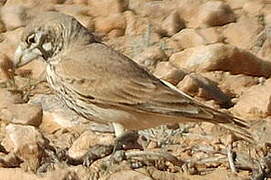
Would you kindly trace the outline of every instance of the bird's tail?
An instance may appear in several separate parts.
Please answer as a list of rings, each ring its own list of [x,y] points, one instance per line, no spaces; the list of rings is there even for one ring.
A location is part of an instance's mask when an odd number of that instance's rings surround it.
[[[210,110],[210,112],[208,112],[214,116],[212,119],[214,120],[213,123],[218,124],[218,125],[227,129],[234,133],[236,136],[248,142],[253,143],[254,141],[252,134],[249,131],[251,125],[247,122],[243,120],[233,116],[227,113],[225,113],[209,108],[203,110],[208,111]]]

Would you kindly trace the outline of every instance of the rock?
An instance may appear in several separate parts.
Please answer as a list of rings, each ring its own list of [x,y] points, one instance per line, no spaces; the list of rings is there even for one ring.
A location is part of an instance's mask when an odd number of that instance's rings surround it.
[[[181,18],[185,20],[186,24],[186,27],[191,28],[195,28],[199,26],[198,18],[196,18],[198,13],[200,9],[200,6],[205,2],[202,0],[181,0],[183,1],[178,1],[178,12]]]
[[[146,67],[150,70],[153,70],[157,64],[159,62],[168,60],[167,59],[167,57],[163,50],[161,48],[153,46],[146,48],[143,52],[134,57],[133,60],[144,67]]]
[[[178,13],[176,12],[178,11],[173,11],[172,13],[163,20],[161,27],[164,32],[162,33],[165,34],[167,36],[171,36],[175,34],[182,29],[185,28],[185,24],[183,20],[181,19],[180,18]]]
[[[202,98],[206,100],[215,100],[217,104],[221,105],[223,107],[227,107],[231,105],[231,98],[223,93],[220,89],[216,83],[200,75],[195,73],[191,73],[191,74],[186,75],[184,79],[178,83],[177,87],[182,91],[192,96],[196,96]]]
[[[6,128],[6,135],[2,143],[6,150],[11,153],[15,153],[20,159],[24,161],[25,162],[21,165],[25,168],[31,170],[36,171],[39,166],[43,156],[44,151],[44,147],[47,143],[40,132],[34,127],[32,126],[21,125],[9,124]]]
[[[247,0],[227,0],[227,4],[231,7],[231,9],[235,10],[236,9],[242,9],[245,3],[247,3]]]
[[[201,73],[201,75],[217,83],[219,88],[226,94],[229,96],[235,97],[239,97],[244,92],[251,87],[260,83],[260,82],[258,77],[248,76],[240,74],[236,75],[233,75],[228,72],[216,71],[211,71],[213,72],[209,72]]]
[[[2,35],[1,38],[3,38],[0,44],[1,53],[2,52],[4,52],[7,57],[12,60],[14,57],[14,53],[19,43],[20,37],[23,31],[23,28],[16,28],[18,29],[11,31],[7,31],[7,32],[0,34]]]
[[[90,149],[92,147],[95,145],[109,145],[114,143],[114,136],[111,134],[98,134],[91,131],[86,131],[82,134],[81,134],[79,138],[74,141],[71,147],[68,151],[68,156],[73,159],[77,160],[82,158]]]
[[[55,5],[54,8],[57,11],[59,11],[66,14],[70,15],[74,17],[84,26],[90,31],[93,32],[94,30],[94,23],[93,18],[87,15],[89,8],[86,6],[82,4],[62,4],[60,5]]]
[[[45,69],[46,67],[46,63],[43,61],[39,59],[35,59],[29,63],[15,70],[16,74],[22,77],[28,76],[34,79],[41,80],[45,79],[45,75],[46,73]]]
[[[184,71],[180,69],[178,69],[170,64],[170,62],[162,62],[158,63],[155,70],[153,74],[158,78],[169,82],[174,85],[178,85],[176,84],[183,79],[187,73]]]
[[[100,1],[94,0],[88,0],[88,6],[90,7],[89,14],[92,16],[96,17],[98,16],[109,17],[113,14],[118,14],[124,12],[126,9],[127,11],[129,1],[127,0],[98,0]]]
[[[121,36],[122,35],[123,35],[125,31],[126,25],[126,19],[120,14],[111,14],[110,16],[106,17],[99,17],[95,18],[95,31],[97,32],[106,34],[113,30],[122,30]]]
[[[0,111],[3,108],[5,108],[10,105],[12,104],[23,103],[22,96],[22,94],[17,92],[18,91],[8,91],[10,90],[0,88]]]
[[[123,170],[112,174],[108,177],[106,178],[109,180],[116,180],[114,179],[123,180],[138,180],[136,179],[145,180],[149,180],[153,179],[149,176],[143,173],[138,172],[133,170]]]
[[[0,177],[5,177],[6,180],[19,180],[17,179],[24,180],[43,180],[43,178],[39,177],[33,173],[26,172],[20,168],[0,168]]]
[[[193,47],[203,45],[205,45],[209,43],[196,31],[198,30],[192,29],[184,29],[182,30],[173,36],[172,37],[173,40],[177,41],[177,43],[180,49],[184,49]]]
[[[243,7],[243,11],[249,14],[249,15],[258,16],[256,15],[261,15],[262,13],[262,11],[264,7],[264,2],[261,0],[257,0],[259,1],[250,1],[245,3]]]
[[[14,80],[14,69],[13,62],[4,54],[0,53],[0,82],[5,81],[3,82],[10,81]]]
[[[233,94],[237,95],[238,97],[244,93],[247,90],[251,87],[255,85],[259,84],[259,80],[257,77],[247,76],[241,74],[237,75],[233,75],[227,74],[229,75],[224,76],[224,78],[222,82],[221,82],[219,86],[222,90],[227,91],[228,91]]]
[[[253,41],[254,43],[257,38],[257,36],[263,29],[263,27],[259,22],[257,18],[253,17],[242,16],[236,23],[232,23],[228,25],[227,26],[224,31],[224,35],[228,43],[243,49],[251,49],[253,45]]]
[[[78,115],[67,107],[57,96],[53,95],[47,95],[39,94],[41,95],[36,95],[32,98],[30,100],[28,103],[33,104],[39,104],[42,106],[43,112],[43,117],[42,122],[39,128],[46,132],[51,133],[63,128],[69,128],[74,127],[85,124],[89,126],[89,120],[87,120]]]
[[[230,45],[226,45],[219,43],[205,46],[199,46],[194,48],[190,48],[178,53],[172,55],[169,60],[173,65],[179,68],[183,68],[188,69],[191,71],[199,72],[218,71],[228,71],[233,74],[241,74],[257,76],[262,76],[269,77],[271,74],[271,63],[264,61],[250,53],[244,50],[235,47]]]
[[[271,86],[271,79],[268,79],[262,84],[257,85],[250,88],[241,95],[237,103],[234,107],[232,111],[237,114],[243,117],[252,119],[260,117],[262,118],[271,115],[271,101],[270,103],[271,98],[271,94],[270,90]]]
[[[37,127],[41,124],[42,118],[42,110],[40,105],[24,104],[13,104],[6,107],[7,108],[0,109],[0,119],[13,123],[17,124],[30,125]]]
[[[215,26],[224,25],[235,21],[235,16],[229,5],[221,1],[208,1],[200,6],[199,11],[197,17],[198,22],[199,20],[199,26],[204,26],[202,27],[209,26]]]
[[[198,34],[205,39],[208,43],[209,44],[211,44],[221,42],[224,40],[224,35],[223,37],[221,30],[222,32],[221,28],[215,27],[211,27],[207,28],[202,28],[197,31]]]
[[[1,18],[7,30],[13,30],[17,28],[21,27],[25,25],[25,20],[27,15],[26,13],[26,9],[24,6],[20,5],[14,5],[6,6],[6,5],[2,7],[1,12]]]

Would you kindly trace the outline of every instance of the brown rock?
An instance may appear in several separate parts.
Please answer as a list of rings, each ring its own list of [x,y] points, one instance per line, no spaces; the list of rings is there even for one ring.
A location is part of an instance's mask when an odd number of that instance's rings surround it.
[[[9,124],[6,128],[6,135],[2,143],[6,150],[11,153],[15,153],[20,159],[24,161],[25,162],[21,165],[27,169],[36,171],[42,159],[43,153],[43,149],[44,147],[47,143],[40,132],[34,127],[32,126],[21,125]]]
[[[9,91],[6,89],[4,89],[0,88],[0,109],[4,108],[12,104],[23,103],[22,96],[22,94],[18,93],[15,91]]]
[[[209,44],[208,43],[197,31],[198,30],[192,29],[184,29],[182,30],[173,36],[172,37],[173,40],[177,41],[179,48],[184,49],[193,47],[203,45]]]
[[[183,20],[182,19],[181,20],[177,11],[173,11],[168,17],[166,17],[162,23],[161,27],[164,32],[165,35],[167,36],[171,36],[175,34],[182,29],[185,28],[185,24]]]
[[[13,30],[19,27],[21,27],[25,25],[25,19],[27,15],[26,13],[26,9],[24,6],[20,5],[14,5],[6,6],[6,5],[2,7],[1,12],[1,16],[3,23],[4,23],[7,30]]]
[[[229,5],[221,1],[209,1],[200,6],[200,9],[197,17],[199,22],[199,26],[215,26],[224,25],[235,21],[235,16]]]
[[[116,180],[114,179],[123,180],[139,180],[137,179],[144,180],[151,180],[152,178],[146,174],[141,173],[133,170],[122,170],[122,171],[114,173],[107,178],[109,180]]]
[[[68,108],[62,102],[57,96],[53,95],[45,95],[39,94],[41,95],[36,95],[32,98],[30,99],[29,103],[32,104],[39,104],[42,106],[43,112],[43,117],[42,122],[39,128],[46,132],[51,133],[63,128],[75,127],[83,124],[90,125],[86,123],[90,122],[89,121],[79,116]]]
[[[243,117],[251,118],[260,117],[265,117],[271,115],[271,101],[270,103],[271,95],[270,89],[271,87],[271,79],[268,79],[262,84],[257,85],[252,87],[243,93],[240,97],[237,103],[233,108],[233,112],[238,114]]]
[[[178,85],[176,84],[183,79],[187,73],[184,71],[173,66],[172,66],[170,62],[162,62],[158,63],[153,74],[160,79],[167,81],[174,85]]]
[[[6,82],[4,81],[10,81],[14,80],[14,73],[13,62],[4,54],[0,53],[0,82],[2,81]]]
[[[112,15],[113,14],[118,14],[126,10],[127,10],[129,1],[127,0],[98,0],[100,1],[94,0],[88,0],[88,5],[90,8],[89,13],[90,15],[95,17],[100,16],[108,17]]]
[[[221,105],[223,107],[228,107],[231,103],[231,98],[223,93],[220,89],[216,83],[200,75],[195,73],[191,73],[191,74],[186,75],[184,79],[178,83],[177,87],[182,91],[192,96],[196,96],[202,98],[206,100],[215,100],[217,104]]]
[[[34,79],[38,79],[40,80],[45,79],[45,71],[46,65],[43,61],[39,60],[34,60],[24,66],[21,67],[15,70],[16,74],[22,77],[29,76],[33,78]]]
[[[82,134],[81,134],[79,138],[75,140],[73,144],[69,150],[68,151],[68,156],[75,160],[77,159],[81,159],[90,149],[92,147],[95,145],[108,145],[113,144],[114,140],[114,136],[111,134],[98,134],[94,133],[91,131],[86,131]]]
[[[271,63],[262,60],[258,58],[252,54],[244,50],[235,47],[230,45],[226,45],[219,43],[213,45],[194,47],[196,48],[190,48],[178,53],[173,54],[169,59],[171,63],[175,66],[179,68],[183,68],[198,72],[217,71],[228,71],[234,74],[243,74],[257,76],[262,76],[269,77],[271,74]]]
[[[132,59],[135,61],[139,64],[143,66],[149,68],[147,69],[153,70],[157,64],[159,62],[168,60],[167,59],[167,57],[163,50],[161,48],[153,46],[149,47]]]
[[[253,17],[242,16],[236,23],[232,23],[227,26],[224,31],[224,35],[226,39],[227,42],[231,44],[240,48],[246,49],[250,49],[253,45],[253,41],[254,43],[256,39],[258,34],[263,30],[263,27],[259,22],[257,18]]]
[[[124,17],[120,14],[111,14],[110,16],[106,17],[99,17],[95,18],[95,29],[97,32],[104,33],[106,34],[115,29],[123,30],[123,34],[126,27],[126,21],[125,17]]]
[[[5,108],[0,109],[0,119],[13,123],[18,124],[31,125],[37,127],[41,124],[42,116],[42,111],[41,106],[37,105],[27,104],[13,104],[11,105],[10,105]]]

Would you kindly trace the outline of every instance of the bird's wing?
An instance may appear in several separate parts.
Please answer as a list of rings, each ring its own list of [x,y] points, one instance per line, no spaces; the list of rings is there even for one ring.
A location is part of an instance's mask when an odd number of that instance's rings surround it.
[[[180,115],[190,117],[211,119],[213,115],[205,111],[191,99],[180,93],[170,88],[158,79],[148,73],[141,67],[125,56],[100,43],[94,43],[82,48],[72,51],[61,57],[61,61],[56,67],[56,72],[62,79],[63,83],[79,95],[89,101],[117,106],[133,107],[135,109],[151,112],[172,115]]]

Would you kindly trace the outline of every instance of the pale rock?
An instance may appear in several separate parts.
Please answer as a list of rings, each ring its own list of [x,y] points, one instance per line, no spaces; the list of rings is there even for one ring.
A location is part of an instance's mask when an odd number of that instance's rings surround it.
[[[210,27],[208,28],[203,28],[198,30],[197,33],[203,37],[208,43],[209,44],[211,44],[221,42],[224,40],[223,33],[220,31],[222,31],[221,28],[215,27]]]
[[[139,5],[139,7],[131,10],[133,10],[138,14],[144,17],[148,17],[152,19],[156,19],[157,18],[159,19],[167,17],[171,12],[175,11],[177,7],[175,3],[173,2],[169,3],[164,1],[149,1],[144,3],[143,3]]]
[[[20,159],[24,161],[24,163],[20,166],[22,166],[26,169],[36,171],[39,166],[43,156],[44,152],[44,148],[48,143],[43,137],[41,133],[34,127],[33,126],[21,125],[9,124],[6,128],[6,135],[2,143],[6,150],[11,153],[15,153]]]
[[[43,178],[39,177],[35,174],[33,173],[25,172],[23,169],[19,168],[0,168],[0,177],[6,177],[3,179],[8,180],[19,180],[17,179],[22,180],[44,180]]]
[[[177,84],[177,88],[178,88],[182,91],[192,96],[196,96],[202,98],[206,100],[215,100],[215,102],[223,107],[228,107],[231,103],[231,98],[223,93],[219,87],[218,88],[218,84],[200,75],[195,73],[191,73],[191,74],[186,75],[184,79]]]
[[[177,11],[173,11],[172,13],[163,20],[161,27],[164,32],[162,33],[165,34],[167,36],[171,36],[175,34],[181,30],[181,29],[185,28],[185,24],[183,20],[182,19],[181,20]]]
[[[13,104],[6,107],[7,108],[0,109],[0,119],[13,123],[17,124],[30,125],[37,127],[41,124],[42,116],[42,111],[41,106],[37,105],[25,104]]]
[[[257,118],[261,118],[266,117],[271,115],[271,101],[270,103],[271,95],[271,90],[270,92],[271,86],[271,79],[268,79],[262,84],[257,85],[250,88],[241,95],[237,103],[234,107],[232,111],[237,114],[243,117],[252,119]]]
[[[123,180],[149,180],[153,179],[153,178],[146,174],[132,170],[124,170],[111,174],[108,178],[107,176],[107,180],[116,180],[114,179]]]
[[[235,16],[229,5],[221,1],[208,1],[200,6],[199,11],[197,17],[198,23],[199,21],[199,26],[203,27],[224,25],[235,21]]]
[[[241,9],[243,8],[244,4],[248,2],[247,0],[227,0],[227,3],[231,8],[232,9],[234,10]]]
[[[199,26],[198,19],[194,17],[198,14],[201,5],[204,3],[204,0],[183,0],[178,2],[178,12],[180,16],[180,18],[185,20],[187,28],[195,28]]]
[[[100,1],[94,0],[88,0],[88,5],[90,8],[89,12],[88,13],[92,16],[96,17],[98,16],[109,17],[113,14],[119,14],[127,10],[129,1],[127,0],[98,0]]]
[[[264,27],[260,24],[259,23],[257,18],[253,17],[242,16],[236,23],[232,23],[228,25],[227,26],[224,31],[224,35],[226,39],[226,41],[230,44],[238,47],[244,49],[250,49],[254,46],[253,41],[254,43],[257,38],[258,34],[262,31]]]
[[[261,15],[262,11],[264,7],[264,2],[262,0],[259,0],[255,1],[249,1],[245,3],[243,7],[243,11],[249,14],[249,15],[258,16],[256,15]]]
[[[15,91],[8,91],[10,90],[0,88],[0,111],[3,108],[5,108],[10,105],[12,104],[23,103],[22,96],[23,95]]]
[[[21,27],[25,25],[25,20],[27,15],[26,13],[26,9],[24,6],[20,5],[6,6],[6,5],[1,8],[1,18],[3,22],[4,23],[7,30],[13,30],[17,28]]]
[[[176,41],[179,47],[179,48],[184,49],[193,47],[197,46],[204,45],[208,44],[208,41],[201,36],[197,31],[198,30],[192,29],[184,29],[182,30],[176,34],[172,36],[172,39]]]
[[[122,30],[123,30],[123,35],[126,27],[126,21],[125,17],[124,17],[120,14],[111,14],[110,16],[106,17],[99,17],[95,18],[95,31],[97,32],[106,34],[113,30],[117,29]]]
[[[88,4],[88,0],[72,0],[72,3],[75,4],[80,4],[87,5]]]
[[[218,71],[228,71],[234,74],[241,74],[257,76],[262,76],[269,77],[271,74],[271,63],[263,60],[257,57],[249,52],[235,47],[230,45],[226,45],[221,43],[212,44],[207,46],[200,46],[192,48],[187,49],[178,53],[172,55],[169,60],[173,65],[179,68],[183,68],[188,69],[191,71],[199,72]]]
[[[247,90],[251,87],[255,85],[259,84],[259,81],[257,77],[243,75],[241,74],[237,75],[231,75],[225,76],[223,81],[220,83],[219,87],[224,90],[228,91],[234,94],[239,96],[241,95]]]
[[[154,72],[152,73],[158,78],[167,81],[174,85],[178,85],[176,84],[183,79],[187,73],[183,70],[177,68],[170,64],[172,63],[169,62],[159,62],[156,67]]]
[[[146,67],[151,70],[153,70],[157,64],[157,63],[162,61],[166,61],[168,58],[162,49],[158,47],[152,46],[147,48],[143,51],[143,52],[139,54],[135,57],[132,59],[136,62],[144,67]]]
[[[66,14],[72,16],[77,19],[80,23],[90,31],[93,32],[94,30],[94,22],[92,18],[93,17],[87,16],[88,10],[88,7],[82,4],[62,4],[60,5],[56,5],[54,6],[55,10]]]
[[[92,147],[95,145],[106,145],[113,144],[114,142],[114,136],[111,134],[98,134],[91,131],[85,131],[84,133],[80,135],[80,137],[76,139],[73,143],[71,147],[68,151],[68,156],[73,159],[81,159],[90,149]]]
[[[7,57],[12,60],[13,60],[14,56],[14,53],[19,43],[21,35],[23,31],[23,28],[17,28],[17,29],[12,31],[8,31],[2,34],[3,41],[0,44],[1,53],[2,52],[4,52]]]
[[[258,77],[248,76],[240,74],[236,75],[233,75],[228,72],[218,71],[211,71],[213,72],[209,72],[201,73],[201,75],[217,83],[219,88],[226,94],[230,96],[238,97],[242,94],[248,89],[253,86],[259,84],[260,82]]]

